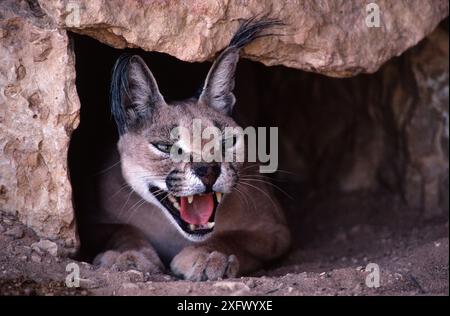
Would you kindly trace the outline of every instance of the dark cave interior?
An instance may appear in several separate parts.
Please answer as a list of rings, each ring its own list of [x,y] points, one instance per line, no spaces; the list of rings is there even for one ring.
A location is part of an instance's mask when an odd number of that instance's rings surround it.
[[[296,246],[311,247],[316,242],[325,240],[337,231],[349,229],[356,224],[367,223],[384,228],[410,227],[423,219],[423,210],[416,205],[410,206],[404,193],[405,172],[408,162],[408,152],[404,147],[404,127],[400,128],[396,123],[396,114],[391,105],[396,84],[399,80],[403,83],[401,89],[408,95],[416,96],[416,83],[411,80],[411,63],[408,56],[400,56],[390,61],[375,74],[362,74],[352,78],[333,78],[279,66],[270,67],[242,58],[237,67],[235,93],[237,100],[233,116],[241,126],[279,126],[279,172],[271,175],[273,184],[277,186],[275,191],[286,211]],[[108,148],[117,142],[118,136],[109,108],[109,87],[112,68],[117,58],[124,52],[141,55],[152,71],[165,98],[169,100],[183,99],[192,96],[202,85],[211,63],[187,63],[165,54],[134,49],[121,50],[112,48],[86,36],[71,33],[76,59],[77,89],[81,104],[80,125],[73,134],[69,152],[69,165],[78,225],[83,225],[76,204],[82,193],[79,183],[82,178],[96,172]],[[448,218],[448,212],[436,218],[440,220]],[[442,26],[448,33],[448,20]]]

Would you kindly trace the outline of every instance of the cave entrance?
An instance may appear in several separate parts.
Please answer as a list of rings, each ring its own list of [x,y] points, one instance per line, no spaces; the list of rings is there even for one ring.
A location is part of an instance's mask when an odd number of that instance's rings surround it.
[[[247,60],[240,60],[236,75],[236,94],[235,120],[243,126],[279,127],[279,172],[270,175],[276,192],[286,211],[294,240],[293,248],[302,251],[297,259],[288,259],[289,263],[304,259],[305,250],[311,260],[319,262],[313,269],[319,269],[325,261],[342,258],[351,257],[362,264],[367,261],[369,239],[386,235],[392,236],[423,224],[425,218],[441,223],[448,220],[448,179],[440,167],[435,190],[436,198],[427,206],[428,194],[418,179],[422,175],[414,167],[410,140],[411,130],[418,129],[417,135],[429,131],[432,135],[422,141],[428,144],[436,135],[433,125],[443,124],[438,112],[421,109],[420,90],[411,66],[413,57],[406,54],[389,62],[376,73],[345,79],[331,78],[280,66],[270,67]],[[116,60],[124,51],[137,54],[144,58],[155,76],[162,94],[169,100],[190,97],[200,88],[211,63],[186,63],[165,54],[145,52],[137,49],[118,50],[102,44],[86,36],[71,34],[76,55],[77,89],[81,104],[80,125],[73,135],[69,152],[69,163],[74,200],[82,247],[88,242],[83,239],[83,215],[76,203],[82,194],[82,178],[96,173],[108,149],[117,142],[118,136],[109,108],[109,87],[112,68]],[[418,110],[429,116],[428,127],[414,121]],[[307,251],[324,245],[326,250],[312,254]],[[449,153],[443,139],[444,155]],[[447,69],[447,95],[448,99],[448,73]]]

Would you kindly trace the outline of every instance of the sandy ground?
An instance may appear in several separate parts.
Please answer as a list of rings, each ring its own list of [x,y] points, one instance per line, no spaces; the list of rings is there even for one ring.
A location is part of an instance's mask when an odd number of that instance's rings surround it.
[[[449,257],[448,220],[429,222],[414,228],[390,230],[383,226],[359,224],[343,231],[338,230],[322,240],[313,242],[308,246],[299,246],[283,259],[264,270],[259,271],[252,276],[213,282],[190,282],[178,280],[169,274],[163,275],[144,275],[137,271],[118,272],[94,269],[91,265],[66,258],[62,247],[56,248],[54,243],[40,240],[31,230],[18,223],[12,215],[0,214],[0,295],[284,295],[448,295],[448,261]],[[64,284],[67,276],[66,265],[73,262],[77,263],[80,268],[80,288],[69,288]],[[380,269],[380,288],[369,288],[366,284],[366,278],[368,274],[365,270],[367,263],[376,263]]]

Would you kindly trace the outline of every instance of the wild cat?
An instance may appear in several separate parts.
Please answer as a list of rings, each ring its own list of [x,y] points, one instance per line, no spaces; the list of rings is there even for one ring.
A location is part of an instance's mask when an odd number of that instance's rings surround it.
[[[175,161],[170,154],[177,145],[176,150],[192,156],[197,149],[181,134],[176,145],[171,134],[172,129],[181,127],[191,132],[194,119],[200,120],[202,129],[212,126],[220,130],[238,126],[230,116],[235,102],[233,93],[235,69],[238,62],[240,49],[256,38],[264,36],[263,31],[279,22],[267,20],[252,21],[243,23],[228,45],[216,59],[207,76],[200,96],[182,101],[167,103],[160,92],[156,81],[146,64],[139,56],[121,56],[114,67],[111,89],[111,107],[120,135],[117,147],[120,163],[101,175],[97,183],[100,194],[100,204],[93,217],[91,229],[98,237],[93,237],[104,249],[94,260],[94,264],[121,270],[132,268],[151,273],[161,272],[168,268],[176,275],[185,279],[197,281],[233,277],[251,272],[286,252],[290,243],[290,236],[283,213],[265,180],[257,175],[259,169],[249,167],[246,163],[219,161]],[[124,182],[131,190],[122,190]],[[231,142],[231,147],[238,145]]]

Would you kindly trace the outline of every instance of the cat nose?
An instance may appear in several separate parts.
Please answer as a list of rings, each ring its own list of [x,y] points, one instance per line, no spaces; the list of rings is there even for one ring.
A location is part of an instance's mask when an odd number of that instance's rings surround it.
[[[220,174],[220,165],[216,163],[194,163],[193,167],[193,171],[196,176],[200,179],[205,186],[205,192],[211,192],[214,184],[217,180]]]

